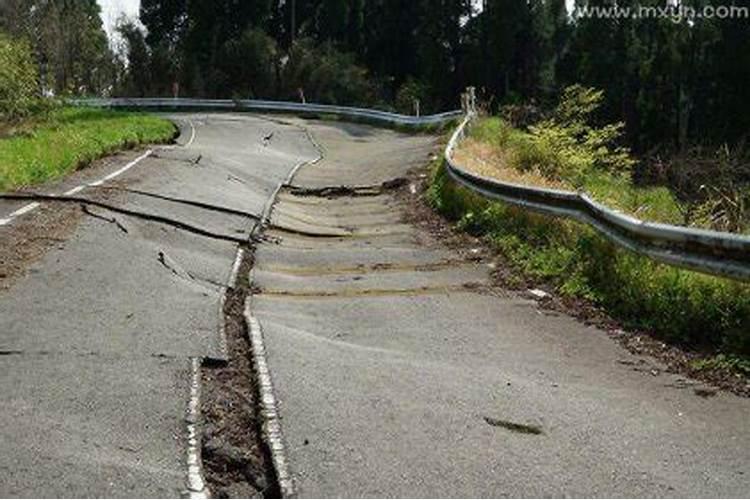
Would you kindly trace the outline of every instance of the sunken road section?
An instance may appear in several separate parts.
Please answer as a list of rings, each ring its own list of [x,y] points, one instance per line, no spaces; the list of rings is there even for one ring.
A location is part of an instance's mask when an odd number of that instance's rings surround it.
[[[337,122],[268,119],[228,113],[175,116],[186,125],[183,146],[158,148],[118,176],[96,183],[133,162],[140,153],[120,155],[38,190],[40,194],[68,193],[69,199],[0,199],[0,220],[31,202],[41,206],[0,227],[0,386],[5,400],[0,410],[0,492],[3,496],[74,497],[277,496],[328,497],[671,496],[743,496],[750,488],[749,400],[723,393],[699,398],[692,381],[667,373],[652,360],[630,354],[606,335],[567,316],[545,314],[534,301],[493,287],[488,263],[469,252],[449,248],[433,235],[406,221],[417,203],[407,180],[410,172],[424,167],[437,145],[435,138]],[[34,245],[29,252],[9,246]]]
[[[423,168],[436,143],[429,136],[407,136],[357,125],[310,123],[308,128],[326,153],[323,162],[300,168],[291,185],[280,193],[265,240],[258,244],[250,278],[253,292],[249,307],[262,330],[284,434],[288,463],[299,497],[392,497],[731,496],[744,494],[750,487],[750,435],[747,431],[748,400],[721,393],[709,399],[696,396],[691,382],[659,370],[634,370],[657,362],[628,353],[606,334],[563,315],[544,314],[535,301],[492,287],[489,264],[469,251],[450,250],[430,233],[406,222],[418,198],[404,180],[414,168]]]
[[[125,153],[109,158],[60,182],[37,187],[40,194],[70,193],[55,200],[39,197],[40,207],[0,227],[0,372],[0,388],[5,399],[0,412],[0,495],[12,497],[176,497],[189,493],[196,496],[207,494],[197,459],[206,422],[200,417],[199,390],[206,401],[212,388],[207,382],[198,387],[200,359],[210,366],[227,365],[227,356],[235,354],[219,332],[226,330],[222,310],[238,247],[248,242],[270,198],[297,165],[319,155],[301,128],[251,116],[194,114],[174,116],[183,126],[182,145],[158,147],[135,163],[142,153]],[[29,203],[27,199],[0,199],[0,219]],[[254,496],[274,490],[261,469],[254,484]],[[9,246],[32,245],[29,252]],[[248,439],[255,438],[251,427]]]

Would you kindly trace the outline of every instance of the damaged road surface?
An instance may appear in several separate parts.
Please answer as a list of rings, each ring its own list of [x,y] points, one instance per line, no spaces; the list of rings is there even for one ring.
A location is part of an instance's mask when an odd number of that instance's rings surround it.
[[[750,489],[750,402],[723,392],[711,398],[698,397],[688,381],[660,370],[633,370],[656,362],[631,355],[604,333],[563,315],[544,315],[535,301],[491,287],[490,268],[469,253],[448,249],[427,232],[407,222],[412,201],[409,188],[398,181],[413,167],[424,164],[434,144],[423,136],[406,136],[361,126],[311,123],[309,128],[326,153],[323,162],[301,167],[290,186],[281,192],[264,239],[256,251],[248,313],[261,327],[281,421],[288,464],[299,497],[538,497],[745,496]]]
[[[100,204],[42,201],[42,207],[0,228],[2,244],[0,302],[0,389],[3,395],[0,437],[0,495],[11,497],[178,497],[190,487],[198,494],[203,487],[194,476],[188,483],[188,414],[193,381],[199,380],[193,358],[221,363],[229,352],[224,337],[223,297],[232,275],[239,242],[247,241],[276,189],[297,165],[319,155],[302,129],[252,117],[228,115],[182,115],[175,118],[182,126],[181,145],[160,148],[114,181],[81,190],[75,197],[99,200]],[[117,164],[80,172],[57,185],[41,187],[39,192],[62,193],[74,182],[87,184],[131,159],[127,157]],[[23,248],[50,234],[56,237],[35,259],[24,260]],[[0,202],[0,217],[17,209],[19,201]],[[44,226],[54,212],[68,213],[66,221],[54,220],[54,227]],[[262,141],[270,132],[275,136],[269,144]],[[66,231],[54,231],[61,223],[69,226]]]
[[[12,497],[173,497],[187,494],[244,497],[295,494],[303,497],[744,496],[750,488],[749,400],[722,393],[702,398],[692,382],[650,367],[656,362],[629,354],[602,332],[561,315],[545,315],[532,300],[493,287],[488,263],[473,254],[447,247],[433,235],[409,222],[415,196],[404,180],[413,169],[423,167],[437,146],[435,138],[336,122],[278,121],[238,114],[175,115],[183,130],[181,145],[159,148],[115,180],[96,181],[139,155],[129,152],[37,191],[42,194],[74,192],[68,199],[36,198],[39,207],[0,228],[0,417],[0,495]],[[30,200],[0,199],[0,220]]]

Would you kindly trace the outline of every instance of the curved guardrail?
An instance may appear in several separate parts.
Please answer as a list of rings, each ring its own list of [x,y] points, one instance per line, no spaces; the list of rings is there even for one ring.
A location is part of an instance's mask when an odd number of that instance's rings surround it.
[[[187,98],[94,98],[92,99],[79,99],[70,101],[73,105],[105,107],[172,109],[203,109],[232,110],[302,114],[329,114],[354,119],[365,120],[399,126],[415,127],[444,124],[461,118],[464,114],[460,110],[419,117],[399,114],[378,110],[332,105],[314,104],[280,101],[256,100],[191,99]]]
[[[455,131],[445,149],[445,158],[448,172],[455,181],[480,194],[544,214],[567,217],[591,225],[606,237],[621,246],[664,263],[705,273],[746,281],[750,281],[750,236],[662,224],[642,221],[609,208],[594,201],[585,194],[513,184],[485,177],[469,171],[456,163],[453,158],[453,152],[466,133],[466,128],[474,116],[468,114]]]
[[[669,225],[642,221],[599,204],[582,193],[548,189],[508,183],[478,175],[458,165],[453,159],[453,153],[460,140],[465,137],[466,129],[475,114],[467,114],[451,136],[445,150],[445,159],[449,173],[454,180],[477,193],[544,214],[567,217],[590,225],[616,244],[666,264],[743,281],[750,281],[750,236]],[[210,109],[303,114],[329,114],[356,120],[364,120],[396,126],[415,127],[444,124],[462,117],[463,111],[453,111],[421,117],[402,115],[384,111],[343,106],[260,100],[235,100],[168,98],[107,98],[103,99],[80,99],[71,102],[76,105],[106,107],[169,109]]]

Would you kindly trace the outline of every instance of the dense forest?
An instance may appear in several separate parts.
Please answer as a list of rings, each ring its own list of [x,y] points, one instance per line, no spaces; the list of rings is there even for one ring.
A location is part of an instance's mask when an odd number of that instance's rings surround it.
[[[549,106],[566,86],[578,83],[605,91],[601,120],[624,121],[627,144],[642,155],[688,150],[692,145],[739,145],[750,127],[750,22],[747,13],[730,18],[622,17],[584,16],[581,9],[614,4],[609,0],[578,0],[570,12],[562,0],[260,0],[142,0],[139,20],[121,20],[119,44],[108,44],[95,0],[3,0],[0,4],[0,31],[29,44],[39,71],[39,91],[56,94],[151,96],[172,95],[178,82],[181,96],[290,99],[384,107],[411,113],[417,98],[424,113],[457,107],[459,93],[468,85],[476,86],[480,97],[493,112],[501,105],[516,105],[516,114],[531,116]],[[682,5],[701,9],[704,5],[750,7],[748,0],[682,0]],[[617,0],[618,7],[642,5],[664,6],[664,0]]]

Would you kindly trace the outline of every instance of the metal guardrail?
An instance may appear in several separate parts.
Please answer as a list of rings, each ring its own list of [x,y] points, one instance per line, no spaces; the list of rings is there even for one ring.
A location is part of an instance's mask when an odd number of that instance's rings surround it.
[[[461,118],[464,114],[460,110],[425,116],[409,116],[378,110],[342,106],[279,101],[251,100],[194,99],[186,98],[95,98],[91,99],[79,99],[70,101],[72,105],[103,107],[171,109],[207,109],[306,114],[327,114],[400,126],[415,127],[444,124]]]
[[[489,198],[496,199],[544,214],[567,217],[590,225],[613,242],[630,250],[667,264],[709,274],[750,282],[750,236],[669,225],[642,221],[609,208],[592,200],[587,194],[527,186],[504,182],[474,174],[453,161],[453,152],[466,133],[466,128],[475,115],[470,114],[465,117],[453,134],[445,150],[445,159],[448,171],[452,178],[464,186]],[[342,106],[259,100],[233,100],[170,98],[109,98],[105,99],[80,99],[71,102],[75,105],[105,107],[170,109],[211,109],[302,114],[329,114],[351,119],[365,120],[393,125],[414,127],[444,124],[464,116],[461,110],[420,117],[403,115],[384,111]]]
[[[485,177],[469,171],[456,163],[453,158],[454,150],[466,134],[466,128],[475,116],[467,115],[453,134],[445,150],[445,158],[448,172],[455,181],[482,195],[544,214],[567,217],[590,225],[616,244],[666,264],[743,281],[750,281],[750,236],[662,224],[642,221],[609,208],[594,201],[585,194],[513,184]]]

